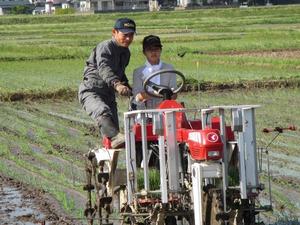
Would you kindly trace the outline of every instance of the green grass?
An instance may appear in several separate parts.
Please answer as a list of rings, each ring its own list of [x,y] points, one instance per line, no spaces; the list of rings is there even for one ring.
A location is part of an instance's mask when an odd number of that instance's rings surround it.
[[[158,170],[156,169],[150,169],[149,172],[149,184],[150,190],[159,190],[160,188],[160,175]],[[144,178],[143,169],[139,169],[137,172],[137,178],[138,190],[144,190]]]
[[[300,21],[299,4],[294,6],[260,7],[255,7],[243,10],[237,9],[212,9],[169,12],[141,12],[125,14],[117,13],[88,15],[26,16],[1,16],[0,21],[0,72],[0,100],[9,100],[14,93],[24,93],[30,95],[48,96],[59,91],[69,89],[75,94],[81,78],[85,61],[92,49],[98,42],[111,37],[111,28],[116,18],[127,16],[136,20],[138,34],[130,48],[132,53],[131,61],[127,69],[127,74],[130,80],[133,69],[144,63],[144,59],[141,47],[141,42],[144,36],[150,34],[159,34],[163,43],[163,60],[172,64],[189,78],[200,80],[216,82],[238,82],[242,80],[258,80],[299,78]],[[266,55],[256,56],[239,54],[231,56],[232,52],[279,51],[290,51],[297,49],[298,53],[292,57]],[[178,57],[178,53],[186,52],[185,57]]]

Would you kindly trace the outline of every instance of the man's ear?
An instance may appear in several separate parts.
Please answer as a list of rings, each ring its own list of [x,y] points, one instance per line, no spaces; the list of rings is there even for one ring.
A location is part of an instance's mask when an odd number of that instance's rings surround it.
[[[112,30],[112,35],[115,36],[117,34],[118,30],[114,28]]]

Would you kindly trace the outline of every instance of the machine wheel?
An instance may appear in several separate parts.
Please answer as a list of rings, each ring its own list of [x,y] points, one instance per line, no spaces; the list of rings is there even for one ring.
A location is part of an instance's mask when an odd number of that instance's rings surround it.
[[[135,218],[133,217],[127,217],[125,221],[123,218],[123,222],[122,220],[121,225],[129,224],[130,225],[150,225],[147,221],[143,222],[136,222]]]
[[[114,192],[114,178],[117,165],[118,151],[112,152],[113,156],[109,160],[105,158],[98,161],[96,155],[96,151],[92,150],[86,156],[86,172],[87,184],[83,187],[88,193],[88,198],[87,207],[85,211],[85,215],[90,225],[95,222],[96,214],[98,214],[98,220],[100,224],[110,224],[110,215],[113,211],[112,203]],[[95,198],[92,198],[92,191],[96,192],[95,193]]]
[[[224,223],[224,222],[220,217],[219,219],[219,215],[223,213],[223,208],[222,197],[220,193],[215,191],[212,194],[211,206],[211,210],[210,225],[223,225]]]
[[[176,225],[177,223],[177,221],[175,217],[173,216],[167,216],[165,219],[165,225]]]
[[[242,200],[242,202],[243,216],[244,224],[247,225],[251,225],[255,224],[255,214],[254,205],[249,202],[249,200]]]
[[[203,211],[204,218],[203,216],[204,225],[223,225],[224,221],[220,216],[223,212],[223,208],[222,197],[221,193],[219,189],[216,189],[212,186],[207,186],[204,188],[203,195],[203,200],[204,198],[203,205],[204,213]]]

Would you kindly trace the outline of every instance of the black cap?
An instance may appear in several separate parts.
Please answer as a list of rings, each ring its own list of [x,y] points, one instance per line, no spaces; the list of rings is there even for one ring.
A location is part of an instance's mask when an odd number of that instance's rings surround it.
[[[115,23],[114,28],[126,34],[127,33],[135,33],[136,31],[136,25],[134,21],[128,18],[120,18],[118,19],[117,19]]]
[[[151,35],[144,37],[143,42],[143,49],[145,52],[145,49],[152,47],[157,47],[162,48],[162,45],[159,37],[154,35]]]

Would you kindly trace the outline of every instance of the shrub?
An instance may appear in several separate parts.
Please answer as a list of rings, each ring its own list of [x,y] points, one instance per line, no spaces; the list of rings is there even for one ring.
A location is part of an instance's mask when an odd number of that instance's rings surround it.
[[[31,12],[31,8],[28,6],[23,6],[20,5],[12,7],[11,12],[10,10],[11,14],[27,14],[31,13],[30,10]]]
[[[75,14],[75,9],[73,8],[67,8],[65,9],[57,9],[55,10],[55,14],[59,15],[68,14]]]

